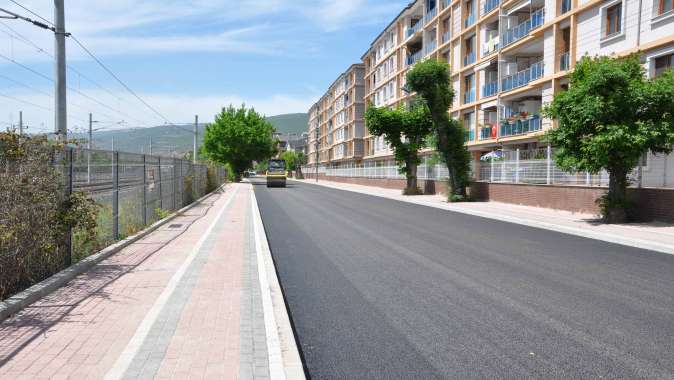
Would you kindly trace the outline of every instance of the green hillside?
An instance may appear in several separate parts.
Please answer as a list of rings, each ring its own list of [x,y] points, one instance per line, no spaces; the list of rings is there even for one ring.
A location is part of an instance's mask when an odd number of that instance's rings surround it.
[[[307,132],[308,128],[308,113],[294,113],[292,114],[286,114],[268,117],[267,116],[267,120],[271,122],[275,127],[278,133],[288,134],[289,133],[298,133]]]
[[[160,126],[148,128],[130,129],[123,129],[112,131],[94,132],[94,148],[107,150],[111,149],[113,137],[114,137],[115,150],[126,152],[143,153],[150,153],[150,139],[152,143],[152,154],[168,155],[172,152],[181,155],[192,151],[193,139],[192,135],[193,125],[180,125],[178,126]],[[308,114],[303,113],[297,113],[272,116],[267,118],[275,127],[278,133],[301,133],[307,131]],[[205,125],[199,124],[199,140],[202,142]],[[73,136],[84,139],[84,135]]]

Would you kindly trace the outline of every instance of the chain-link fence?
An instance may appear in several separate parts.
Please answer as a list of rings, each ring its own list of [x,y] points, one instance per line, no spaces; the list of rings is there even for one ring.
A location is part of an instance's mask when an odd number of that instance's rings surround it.
[[[101,238],[112,241],[122,239],[139,231],[145,226],[153,223],[169,212],[177,210],[189,204],[224,183],[226,176],[225,167],[196,163],[181,159],[139,154],[75,148],[71,150],[71,159],[65,163],[71,173],[71,190],[87,193],[100,207],[99,222]]]
[[[0,300],[23,289],[115,242],[136,233],[172,212],[190,204],[202,196],[218,188],[226,179],[226,169],[221,166],[197,163],[181,159],[129,153],[75,148],[55,149],[46,141],[29,142],[35,139],[22,139],[6,133],[0,141]],[[68,216],[64,200],[72,200],[74,195],[86,200],[96,212],[91,213],[95,231],[64,228]]]

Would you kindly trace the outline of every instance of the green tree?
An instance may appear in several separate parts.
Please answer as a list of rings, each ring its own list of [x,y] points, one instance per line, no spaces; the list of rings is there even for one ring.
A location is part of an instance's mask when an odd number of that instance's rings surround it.
[[[433,131],[435,135],[436,148],[442,161],[447,165],[449,176],[449,201],[461,201],[466,199],[466,190],[469,181],[470,161],[470,155],[464,143],[465,135],[464,130],[458,121],[450,117],[448,111],[454,98],[454,93],[450,80],[450,69],[448,63],[431,59],[417,63],[406,75],[407,85],[422,98],[429,110],[433,123]]]
[[[202,149],[205,155],[212,161],[227,165],[233,172],[235,181],[240,181],[242,173],[247,169],[252,167],[253,161],[262,161],[274,156],[276,149],[276,142],[273,137],[274,127],[261,115],[253,109],[247,109],[244,105],[237,109],[231,105],[223,109],[216,117],[214,123],[207,125]]]
[[[418,152],[425,144],[424,140],[432,128],[432,121],[425,107],[415,101],[408,110],[402,107],[391,109],[384,107],[379,108],[372,106],[368,107],[365,116],[366,124],[371,134],[384,137],[385,141],[393,148],[395,160],[400,167],[400,172],[406,175],[406,186],[402,194],[409,195],[422,194],[417,185],[417,168],[420,162]]]
[[[301,166],[305,164],[305,155],[301,152],[290,151],[286,151],[282,153],[280,158],[284,160],[286,164],[286,171],[295,171],[295,177],[299,179],[303,179],[303,175],[301,171]]]
[[[652,79],[647,78],[637,55],[622,58],[598,57],[594,58],[584,57],[579,61],[570,77],[570,89],[555,96],[551,104],[544,109],[545,116],[557,119],[558,126],[547,133],[547,141],[555,147],[555,160],[558,166],[568,171],[585,171],[596,173],[604,168],[609,174],[609,189],[607,194],[598,200],[605,221],[609,223],[626,221],[629,203],[627,199],[628,174],[636,166],[643,155],[649,151],[656,153],[670,153],[674,142],[674,77],[671,72]]]

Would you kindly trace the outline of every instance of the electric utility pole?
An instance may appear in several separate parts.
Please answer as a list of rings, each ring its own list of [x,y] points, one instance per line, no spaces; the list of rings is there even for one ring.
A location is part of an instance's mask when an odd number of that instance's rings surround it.
[[[66,35],[65,28],[65,23],[64,0],[54,0],[54,10],[55,30],[54,29],[55,40],[55,129],[57,140],[62,141],[66,141],[67,137],[67,118],[66,95],[66,54],[65,39]]]
[[[198,139],[198,115],[195,115],[194,131],[193,142],[193,163],[196,164],[197,162],[198,155],[197,151]]]
[[[23,118],[22,111],[19,111],[19,136],[22,136],[23,134]]]
[[[149,155],[153,155],[153,145],[152,136],[150,136],[149,139]]]

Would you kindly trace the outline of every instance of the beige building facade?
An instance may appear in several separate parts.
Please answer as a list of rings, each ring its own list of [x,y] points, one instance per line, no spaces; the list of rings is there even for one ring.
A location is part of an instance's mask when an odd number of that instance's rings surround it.
[[[455,98],[449,113],[463,123],[466,133],[466,144],[473,153],[475,167],[479,165],[481,155],[494,150],[512,151],[541,149],[540,136],[555,123],[540,116],[542,106],[551,101],[554,95],[568,86],[568,74],[583,55],[623,55],[640,51],[648,74],[653,76],[674,65],[674,13],[671,0],[416,0],[405,7],[381,33],[362,57],[363,65],[364,98],[361,103],[392,107],[407,102],[411,95],[405,91],[405,73],[420,60],[433,58],[450,63]],[[348,162],[367,165],[373,161],[391,160],[392,152],[381,137],[371,136],[363,127],[360,155],[336,157],[332,145],[336,142],[329,132],[335,130],[334,118],[336,87],[334,83],[330,91],[311,109],[310,132],[317,131],[321,165],[336,166]]]
[[[310,108],[309,113],[308,164],[312,166],[317,164],[323,166],[345,162],[360,162],[364,156],[363,139],[365,134],[364,115],[364,65],[359,63],[351,66],[335,80],[323,96]]]

